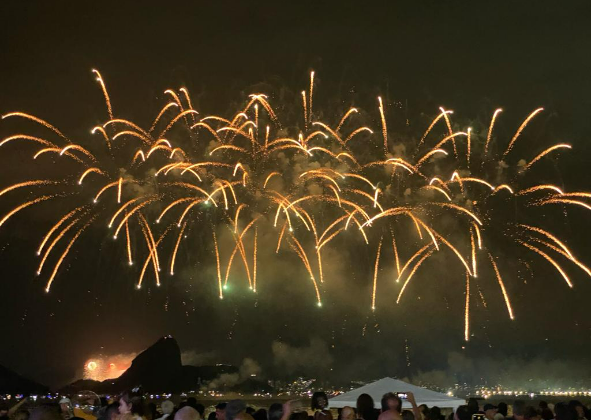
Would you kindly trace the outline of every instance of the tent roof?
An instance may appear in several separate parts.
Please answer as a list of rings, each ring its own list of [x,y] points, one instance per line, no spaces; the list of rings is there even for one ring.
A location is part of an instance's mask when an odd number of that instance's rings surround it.
[[[453,408],[454,410],[461,405],[465,404],[465,400],[453,397],[447,395],[410,384],[390,377],[387,377],[345,393],[339,395],[330,399],[329,404],[331,408],[341,408],[347,406],[355,407],[357,399],[360,395],[365,393],[370,395],[374,399],[375,408],[381,408],[381,399],[383,395],[389,392],[398,392],[403,393],[408,392],[412,392],[418,405],[425,404],[429,407],[436,406],[443,408]],[[410,402],[403,400],[403,408],[411,408]]]

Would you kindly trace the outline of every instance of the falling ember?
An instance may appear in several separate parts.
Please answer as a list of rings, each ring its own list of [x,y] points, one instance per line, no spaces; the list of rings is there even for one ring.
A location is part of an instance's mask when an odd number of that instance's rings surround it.
[[[383,236],[381,236],[377,251],[376,256],[374,271],[373,285],[372,296],[372,310],[375,310],[376,306],[375,305],[376,300],[377,280],[379,265],[380,254],[382,245]]]
[[[501,290],[506,304],[510,319],[514,321],[514,317],[513,312],[508,294],[506,290],[505,285],[502,279],[493,256],[490,253],[488,254]]]

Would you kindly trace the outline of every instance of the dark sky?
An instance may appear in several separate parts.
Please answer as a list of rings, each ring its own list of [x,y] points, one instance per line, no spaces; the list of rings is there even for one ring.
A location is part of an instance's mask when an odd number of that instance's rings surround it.
[[[390,104],[399,102],[422,130],[443,104],[467,124],[488,119],[497,106],[505,110],[498,130],[509,137],[527,114],[541,105],[546,108],[531,144],[569,141],[577,152],[562,155],[560,164],[547,166],[572,190],[589,188],[588,167],[591,100],[591,58],[589,54],[591,9],[587,1],[339,1],[296,1],[54,2],[4,0],[0,4],[0,113],[19,110],[44,118],[73,138],[88,138],[88,130],[106,117],[103,99],[90,71],[99,68],[107,84],[115,113],[147,127],[166,99],[162,93],[168,87],[187,86],[199,109],[226,115],[252,91],[283,85],[295,93],[307,87],[310,69],[316,70],[318,107],[342,104],[338,114],[352,104],[375,110],[375,97],[382,94]],[[449,289],[436,281],[442,273],[432,268],[433,281],[424,283],[405,307],[394,307],[395,292],[381,291],[384,309],[372,314],[366,301],[374,255],[353,250],[333,258],[336,278],[322,311],[314,306],[308,285],[300,286],[292,277],[302,268],[295,262],[265,267],[276,282],[254,300],[245,287],[221,302],[217,299],[211,261],[195,250],[183,250],[187,263],[173,280],[165,276],[161,289],[149,286],[137,292],[132,288],[138,273],[129,274],[121,262],[121,250],[110,245],[110,239],[95,234],[81,240],[49,295],[43,292],[44,281],[34,275],[36,260],[33,249],[52,215],[26,213],[0,229],[0,317],[3,323],[0,363],[46,383],[57,384],[71,379],[90,355],[139,352],[163,334],[174,334],[184,350],[208,354],[208,360],[238,363],[245,357],[255,358],[271,375],[281,371],[272,342],[282,341],[295,348],[315,346],[309,340],[322,340],[331,354],[324,364],[327,379],[415,375],[420,371],[448,368],[448,354],[458,351],[470,359],[565,360],[590,365],[591,325],[589,314],[590,279],[571,268],[575,289],[570,291],[550,266],[535,258],[535,275],[527,285],[518,284],[517,266],[507,263],[506,271],[517,319],[509,322],[497,287],[489,281],[489,307],[474,310],[473,337],[467,345],[463,340],[463,291],[461,281]],[[29,171],[28,149],[0,149],[0,186],[11,184]],[[588,216],[581,211],[568,220],[569,242],[583,261],[589,263]],[[5,137],[31,128],[28,123],[1,121],[0,136]],[[3,215],[15,204],[1,198],[0,207]],[[499,257],[511,256],[511,249],[498,249]],[[355,276],[343,260],[361,269]],[[363,285],[349,291],[348,281]],[[355,290],[363,290],[363,298],[354,297]],[[366,279],[353,278],[366,271]]]

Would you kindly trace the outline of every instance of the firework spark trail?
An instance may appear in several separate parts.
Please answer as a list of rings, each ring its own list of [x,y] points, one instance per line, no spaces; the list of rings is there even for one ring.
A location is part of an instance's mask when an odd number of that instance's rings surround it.
[[[219,298],[223,300],[223,288],[221,276],[220,259],[219,255],[218,244],[215,232],[213,229],[212,234],[213,232],[214,250],[215,248],[216,264],[217,272],[218,284]]]
[[[62,132],[52,125],[45,121],[41,119],[26,113],[20,112],[13,112],[6,114],[2,115],[1,120],[6,118],[15,116],[20,117],[31,120],[53,131],[57,134],[67,142],[69,143],[71,142]],[[20,135],[17,137],[22,137],[26,138],[30,140],[34,140],[38,141],[41,140],[49,144],[53,144],[42,139],[37,138],[30,136],[24,136]],[[5,142],[3,141],[0,146]]]
[[[433,254],[434,250],[432,249],[429,251],[424,255],[420,258],[413,268],[400,291],[396,302],[398,304],[405,290],[416,271],[423,262],[424,260],[428,258]]]
[[[98,81],[101,86],[102,91],[104,96],[108,111],[109,117],[112,121],[113,117],[114,119],[113,115],[112,108],[110,100],[105,84],[101,75],[98,70],[94,69],[92,69],[92,73],[93,73],[97,76],[96,80]]]
[[[466,280],[465,303],[465,322],[464,337],[465,341],[469,341],[469,321],[470,299],[470,277],[469,273],[466,273]]]
[[[159,273],[154,263],[154,254],[150,253],[147,257],[142,268],[138,282],[136,285],[136,289],[140,289],[142,285],[144,276],[148,266],[151,261],[154,269],[155,276],[156,282],[156,286],[159,287],[160,285],[159,277]],[[162,241],[167,235],[171,230],[171,226],[168,226],[162,234],[155,243],[155,247],[159,246]],[[147,236],[145,229],[141,230],[144,234],[146,241],[149,247],[149,239]]]
[[[489,127],[485,144],[484,153],[486,157],[487,153],[491,138],[492,135],[495,122],[498,115],[503,110],[500,108],[496,110],[495,111],[491,120]]]
[[[88,227],[92,220],[87,222],[83,227],[79,229],[75,235],[71,240],[65,250],[56,264],[46,286],[45,291],[49,292],[51,286],[59,269],[65,258],[68,254],[71,248],[75,242],[86,228]]]
[[[257,220],[256,218],[249,223],[239,235],[234,234],[236,244],[229,260],[227,268],[226,273],[224,284],[226,286],[228,279],[234,257],[237,251],[240,251],[247,275],[249,282],[249,284],[252,288],[250,273],[244,250],[242,243],[242,237],[244,237],[248,231],[255,223]],[[230,229],[233,234],[235,232]]]
[[[177,240],[173,251],[172,256],[170,267],[170,275],[174,275],[174,268],[176,257],[179,247],[181,240],[183,237],[184,231],[186,227],[187,223],[188,222],[185,222],[179,232]]]
[[[554,191],[561,195],[564,194],[562,190],[556,186],[554,185],[547,184],[543,184],[541,185],[537,185],[518,192],[516,195],[523,195],[534,192],[539,191],[549,190]]]
[[[161,271],[161,270],[157,248],[152,231],[149,225],[149,224],[141,212],[139,212],[139,217],[143,224],[146,230],[152,246],[153,257],[155,262],[155,266],[156,266],[158,272]]]
[[[62,224],[79,211],[83,209],[84,207],[85,206],[81,206],[71,211],[62,217],[48,232],[45,236],[38,248],[36,253],[39,257],[45,245],[51,236]]]
[[[477,278],[477,272],[476,253],[476,248],[474,239],[474,235],[472,232],[472,228],[470,231],[471,248],[472,268],[472,275]]]
[[[459,259],[468,276],[474,275],[479,296],[487,306],[475,276],[484,274],[483,267],[477,267],[477,248],[482,249],[484,238],[488,247],[500,245],[483,236],[489,232],[518,228],[517,235],[504,236],[513,243],[528,248],[552,263],[571,286],[566,274],[550,256],[532,244],[560,254],[591,276],[591,270],[574,257],[565,243],[543,229],[533,227],[530,215],[510,223],[497,217],[496,206],[507,206],[506,194],[515,192],[514,206],[530,207],[559,204],[564,213],[568,205],[590,208],[591,192],[569,192],[550,184],[531,185],[528,169],[553,151],[571,146],[563,143],[547,148],[527,163],[512,164],[501,180],[491,169],[496,161],[487,157],[500,108],[492,115],[483,152],[473,144],[472,129],[454,134],[449,116],[453,113],[441,107],[413,151],[406,150],[415,165],[400,157],[390,157],[385,106],[379,96],[378,109],[386,158],[360,142],[374,134],[371,127],[353,125],[357,108],[327,113],[342,116],[334,121],[313,121],[321,115],[313,110],[314,72],[310,73],[309,91],[302,94],[304,129],[299,131],[296,121],[280,122],[264,93],[251,94],[246,103],[227,117],[210,115],[198,120],[187,89],[165,91],[173,100],[163,105],[147,131],[129,120],[114,118],[106,87],[99,73],[95,72],[107,104],[110,119],[90,131],[103,137],[98,143],[74,144],[54,126],[34,116],[19,112],[3,115],[23,118],[45,127],[61,138],[56,142],[19,133],[1,140],[0,146],[16,140],[41,145],[35,156],[66,156],[72,160],[63,165],[70,175],[54,180],[44,175],[3,188],[0,197],[9,200],[31,194],[31,201],[19,202],[0,222],[0,227],[14,214],[43,200],[66,195],[82,202],[58,220],[45,235],[37,252],[47,258],[63,238],[92,218],[97,225],[118,223],[113,238],[125,227],[128,264],[132,264],[131,234],[139,233],[146,240],[147,254],[138,285],[151,264],[159,286],[160,252],[170,252],[170,270],[173,274],[180,243],[190,225],[198,231],[205,215],[215,229],[225,222],[235,240],[222,285],[219,246],[214,236],[220,299],[228,282],[234,256],[240,252],[251,289],[256,291],[258,270],[259,225],[255,226],[252,275],[245,247],[245,234],[257,219],[273,221],[276,227],[280,213],[283,219],[275,252],[279,253],[286,229],[290,232],[287,240],[309,273],[316,291],[317,303],[321,306],[320,291],[306,249],[315,245],[320,283],[324,281],[321,251],[329,243],[338,250],[350,241],[332,241],[353,223],[367,245],[377,239],[377,232],[390,231],[398,280],[409,271],[398,300],[421,264],[444,243]],[[458,242],[458,249],[435,230],[443,217],[452,218],[467,229],[440,232]],[[433,147],[419,150],[438,122],[446,123],[443,138]],[[382,233],[376,258],[372,292],[372,310],[376,305],[376,289],[383,238]],[[525,118],[508,145],[504,159],[540,107]],[[469,340],[469,293],[475,282],[466,281],[466,309],[464,339]],[[509,297],[494,260],[488,253],[512,319]],[[458,158],[456,137],[467,136],[466,157]],[[172,223],[159,224],[167,215],[179,228],[170,240],[163,241],[164,235],[173,230]],[[183,130],[189,133],[189,143],[173,144],[163,136],[170,131],[176,143],[181,141]],[[413,256],[401,268],[399,252],[401,248]],[[458,251],[467,240],[471,250],[467,259]],[[154,214],[160,213],[152,227],[142,214]],[[469,169],[481,161],[480,174],[468,175]],[[40,195],[49,188],[59,188],[64,193]],[[393,224],[404,223],[407,228],[393,233]],[[362,147],[367,153],[355,154],[349,146]],[[422,240],[432,240],[425,245],[413,237],[415,228]],[[175,178],[173,183],[157,177],[161,174]],[[84,205],[91,194],[97,206]],[[454,157],[448,154],[449,142],[453,143]],[[503,194],[501,199],[488,200],[495,194]],[[48,164],[48,159],[38,159],[38,165]],[[260,129],[266,126],[264,144]],[[435,155],[448,155],[446,159],[434,159]],[[10,193],[22,187],[23,194]],[[318,232],[316,225],[329,227]],[[248,223],[240,232],[240,222]],[[270,182],[277,175],[282,181]]]
[[[128,265],[133,265],[132,251],[131,246],[131,240],[128,221],[125,222],[126,234],[126,239],[128,259]]]
[[[537,227],[524,224],[519,224],[519,226],[528,230],[536,232],[546,237],[551,240],[560,247],[568,254],[568,258],[572,260],[575,259],[571,252],[566,245],[555,236],[549,232],[543,229]]]
[[[431,123],[421,138],[417,146],[416,150],[418,151],[418,150],[421,146],[432,129],[439,120],[444,117],[445,114],[450,114],[454,112],[450,110],[446,110],[448,111],[441,112]]]
[[[431,244],[427,244],[417,251],[405,264],[400,271],[398,278],[397,277],[396,282],[400,282],[399,281],[401,277],[404,273],[407,267],[417,258],[426,250],[431,246]]]
[[[157,285],[160,285],[159,274],[159,268],[157,263],[156,252],[155,248],[156,246],[155,242],[152,242],[153,236],[152,239],[148,233],[147,223],[140,217],[140,222],[141,229],[149,251],[149,256],[146,261],[148,262],[151,261],[153,267]],[[143,270],[138,283],[138,288],[141,287],[141,283],[145,270]]]
[[[290,244],[296,253],[300,258],[303,262],[310,275],[315,291],[317,299],[318,306],[322,306],[321,298],[319,289],[314,275],[312,270],[307,256],[302,246],[292,233],[291,237],[292,241]]]
[[[375,310],[376,308],[375,304],[376,300],[377,280],[379,265],[380,254],[382,245],[383,235],[380,239],[376,255],[374,270],[373,286],[372,293],[372,307],[371,305],[372,310]]]
[[[257,243],[258,229],[259,228],[255,227],[254,241],[253,260],[253,292],[255,292],[256,294],[257,288],[256,290],[257,270]]]
[[[56,193],[55,195],[50,195],[42,196],[30,201],[28,201],[18,206],[5,215],[0,221],[0,227],[9,219],[14,215],[20,211],[28,207],[50,199],[58,197]]]
[[[450,120],[448,115],[449,113],[445,111],[441,106],[440,108],[439,108],[442,114],[449,132],[449,136],[452,136],[453,136],[453,131]],[[458,157],[457,147],[456,145],[455,138],[451,137],[452,143],[453,143],[454,155],[457,160]]]
[[[561,198],[554,198],[550,199],[547,199],[536,203],[532,203],[532,205],[536,205],[557,204],[568,204],[581,206],[589,210],[591,210],[591,206],[581,201]]]
[[[399,278],[401,273],[400,269],[400,265],[399,256],[394,233],[393,229],[390,225],[390,229],[392,240],[393,250],[395,259],[396,269],[398,278]]]
[[[467,151],[466,158],[467,168],[470,168],[470,164],[471,148],[471,133],[472,129],[468,127],[467,132]]]
[[[561,275],[564,279],[567,284],[570,288],[573,288],[573,285],[569,278],[559,264],[547,254],[538,248],[530,244],[520,240],[518,242],[525,247],[537,253],[553,265],[556,269]]]
[[[488,254],[492,265],[495,272],[496,277],[502,292],[503,296],[508,312],[510,319],[514,320],[513,310],[510,301],[509,296],[506,290],[505,285],[502,279],[496,263],[490,251]]]
[[[529,115],[524,121],[518,129],[514,136],[511,140],[507,148],[503,154],[502,157],[504,159],[506,155],[510,152],[513,147],[514,144],[522,132],[529,122],[535,115],[544,110],[544,108],[538,108]]]
[[[558,144],[548,148],[539,154],[533,159],[528,163],[527,163],[523,169],[524,171],[530,168],[534,163],[538,161],[546,155],[550,153],[555,150],[563,148],[570,149],[572,149],[572,146],[568,144]]]
[[[0,196],[1,196],[9,192],[20,188],[41,185],[55,185],[60,184],[60,181],[42,180],[30,180],[32,181],[27,181],[19,183],[14,184],[0,191]]]
[[[310,76],[309,98],[309,103],[308,120],[311,121],[313,112],[313,97],[314,77],[314,71],[311,71]]]
[[[591,270],[586,266],[576,259],[571,257],[563,250],[557,247],[550,243],[540,239],[533,236],[529,238],[534,241],[542,244],[567,258],[576,265],[584,271],[591,277]],[[528,268],[529,270],[529,265]]]
[[[389,152],[388,147],[388,138],[387,125],[384,113],[384,109],[382,99],[381,97],[378,97],[379,105],[380,117],[381,115],[382,130],[384,145],[384,151],[386,156],[387,156]]]
[[[278,239],[277,247],[275,253],[278,253],[281,245],[282,239],[284,235],[285,230],[287,225],[287,222],[285,222],[280,232]]]
[[[308,127],[307,102],[306,97],[306,92],[304,91],[301,92],[302,96],[303,109],[304,119],[304,124],[306,131]]]
[[[38,267],[37,271],[37,275],[40,275],[44,265],[48,257],[52,250],[55,246],[61,239],[75,224],[79,222],[82,216],[76,218],[65,227],[54,239],[51,243],[46,250]],[[45,237],[48,238],[49,236]]]
[[[349,116],[354,113],[358,113],[358,110],[355,108],[350,108],[349,111],[347,111],[341,119],[335,130],[335,132],[339,132],[340,129]],[[349,136],[352,137],[352,136],[353,135]]]

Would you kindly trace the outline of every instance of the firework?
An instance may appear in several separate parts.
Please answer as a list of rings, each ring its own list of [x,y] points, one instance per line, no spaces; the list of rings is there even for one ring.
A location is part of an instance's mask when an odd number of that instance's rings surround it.
[[[564,241],[536,220],[534,212],[574,206],[591,210],[590,193],[537,182],[532,166],[542,160],[557,158],[555,151],[572,148],[569,144],[556,144],[515,164],[508,161],[516,140],[527,135],[526,128],[543,108],[535,109],[518,128],[501,155],[493,153],[492,143],[503,141],[492,134],[501,109],[495,110],[485,134],[470,129],[454,132],[450,117],[453,111],[441,107],[422,135],[403,144],[406,152],[390,155],[396,144],[389,136],[385,105],[380,96],[373,124],[361,125],[359,108],[349,108],[333,121],[316,121],[323,112],[314,109],[315,73],[311,71],[309,83],[293,106],[303,109],[295,121],[282,121],[266,94],[250,94],[244,106],[227,116],[206,115],[194,109],[188,89],[164,91],[170,101],[164,104],[148,129],[114,115],[106,85],[99,71],[93,70],[107,107],[107,120],[90,131],[101,136],[99,142],[75,143],[50,123],[21,111],[7,114],[1,118],[19,118],[46,131],[47,138],[15,133],[0,141],[3,153],[9,153],[15,142],[32,151],[34,167],[44,174],[1,188],[0,200],[12,208],[0,220],[0,227],[24,214],[59,203],[62,213],[53,221],[36,250],[39,257],[38,275],[46,265],[53,264],[45,290],[49,291],[63,263],[83,234],[103,235],[106,228],[114,239],[125,228],[124,261],[131,266],[134,256],[141,259],[138,289],[152,266],[156,285],[160,285],[160,272],[166,258],[171,276],[183,261],[178,249],[192,246],[185,232],[208,232],[207,254],[215,261],[217,294],[221,300],[236,255],[240,254],[249,288],[255,291],[264,274],[259,261],[271,237],[274,254],[293,253],[311,280],[311,293],[319,307],[332,281],[332,272],[324,274],[321,250],[367,245],[376,250],[370,309],[376,310],[377,277],[380,265],[393,268],[398,290],[397,304],[424,262],[443,252],[454,257],[458,279],[445,279],[465,292],[465,340],[469,337],[470,290],[475,284],[480,296],[484,298],[475,277],[499,284],[511,320],[514,316],[508,292],[493,255],[499,239],[490,239],[488,232],[497,232],[520,252],[549,261],[571,288],[575,284],[554,258],[555,254],[591,275],[591,271],[574,256]],[[61,159],[60,168],[71,176],[53,176],[46,161]],[[508,221],[497,216],[499,207],[521,209]],[[499,180],[498,173],[489,170],[502,160],[512,168]],[[476,262],[481,250],[488,253],[492,268]],[[381,253],[385,235],[391,235],[393,252]],[[232,243],[218,235],[225,225],[232,236]],[[460,160],[458,146],[467,153]],[[477,138],[486,139],[481,149]],[[144,240],[132,241],[137,234]]]

